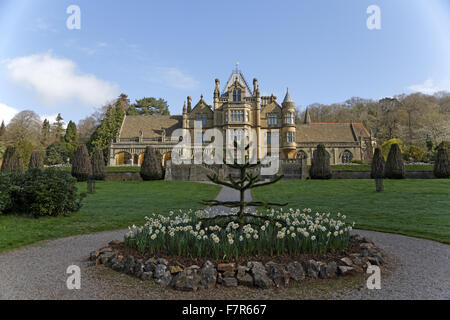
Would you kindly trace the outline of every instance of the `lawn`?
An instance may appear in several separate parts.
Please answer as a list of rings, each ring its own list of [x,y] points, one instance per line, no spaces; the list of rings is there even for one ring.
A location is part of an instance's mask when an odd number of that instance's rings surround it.
[[[154,182],[97,182],[96,187],[96,194],[90,195],[84,199],[84,204],[81,210],[67,217],[33,219],[28,217],[12,216],[0,216],[0,252],[30,244],[43,240],[104,231],[122,229],[134,224],[143,225],[145,216],[155,212],[160,213],[165,213],[171,210],[186,208],[199,209],[204,207],[198,202],[207,199],[214,199],[220,190],[219,186],[190,182],[178,182],[156,181]],[[78,187],[80,191],[86,191],[86,183],[79,183]]]
[[[365,165],[332,165],[332,170],[339,171],[371,171],[371,166],[367,164],[363,164]],[[433,165],[422,165],[412,164],[409,164],[405,165],[405,171],[433,171],[434,167]]]
[[[450,244],[450,180],[440,180],[436,179],[424,180],[415,179],[407,180],[385,180],[385,191],[381,193],[375,192],[375,185],[373,180],[358,180],[335,180],[321,181],[317,180],[299,181],[282,181],[277,184],[253,190],[253,197],[257,200],[266,200],[282,202],[290,202],[288,207],[299,208],[310,208],[319,212],[340,212],[346,215],[350,221],[356,221],[356,228],[394,233],[430,239]]]

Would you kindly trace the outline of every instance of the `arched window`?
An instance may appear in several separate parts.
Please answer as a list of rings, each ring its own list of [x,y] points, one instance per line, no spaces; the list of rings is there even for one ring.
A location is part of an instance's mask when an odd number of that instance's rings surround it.
[[[304,160],[308,158],[307,154],[302,150],[298,152],[296,156],[296,158],[300,160]]]
[[[236,102],[237,100],[237,92],[235,88],[233,91],[233,101]]]
[[[342,163],[351,163],[351,162],[353,159],[353,155],[349,150],[345,150],[342,156]]]
[[[241,97],[242,93],[240,89],[238,91],[238,100],[236,100],[240,102],[241,101]]]

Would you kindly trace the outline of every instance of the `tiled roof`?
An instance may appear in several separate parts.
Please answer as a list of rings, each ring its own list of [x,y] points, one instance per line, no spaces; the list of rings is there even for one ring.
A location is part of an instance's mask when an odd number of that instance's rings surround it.
[[[362,123],[313,123],[307,124],[298,125],[296,129],[296,139],[297,143],[308,142],[324,143],[329,142],[353,142],[358,141],[358,137],[369,137],[369,134],[362,124]],[[352,129],[352,125],[355,132],[355,135]]]
[[[166,135],[170,136],[174,130],[182,127],[182,116],[127,116],[124,120],[120,134],[120,138],[134,138],[139,137],[141,129],[142,130],[144,138],[154,138],[161,137],[163,128],[166,130]]]

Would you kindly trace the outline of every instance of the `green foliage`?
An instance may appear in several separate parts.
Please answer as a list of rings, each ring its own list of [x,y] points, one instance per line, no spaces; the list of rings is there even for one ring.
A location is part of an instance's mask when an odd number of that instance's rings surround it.
[[[27,140],[21,140],[17,142],[16,147],[18,154],[19,152],[20,158],[23,162],[24,166],[26,164],[28,164],[30,158],[33,151],[36,150],[36,146],[35,146]]]
[[[16,182],[19,174],[12,172],[0,172],[0,215],[7,212],[11,210],[13,206],[13,193],[17,195],[20,191],[20,187],[17,186]]]
[[[68,124],[64,138],[64,143],[65,141],[68,150],[73,154],[74,154],[78,146],[78,137],[77,128],[74,122],[70,121]]]
[[[421,162],[425,162],[429,159],[427,153],[420,148],[416,146],[410,146],[405,149],[405,150],[403,154],[403,159],[406,161]]]
[[[404,179],[405,177],[405,166],[403,162],[402,155],[400,148],[398,144],[392,144],[391,147],[386,164],[385,169],[385,176],[386,178],[395,179]]]
[[[92,166],[89,158],[89,154],[86,145],[82,144],[84,145],[79,146],[74,156],[72,163],[72,170],[71,172],[72,176],[76,178],[78,182],[87,181],[92,175]]]
[[[66,160],[73,157],[73,153],[69,150],[68,149],[66,143],[57,141],[47,147],[46,152],[46,156],[45,163],[48,165],[57,165],[64,164],[68,161]]]
[[[28,167],[28,169],[44,169],[44,167],[41,152],[39,151],[33,151],[31,155],[30,160]]]
[[[150,98],[145,98],[138,100],[137,99],[135,104],[131,105],[127,112],[127,115],[145,115],[149,116],[160,115],[170,115],[168,103],[163,99],[156,99],[152,97],[148,97]]]
[[[57,140],[60,141],[62,140],[64,134],[64,130],[63,125],[64,124],[63,119],[60,113],[57,116],[56,121],[54,124],[54,133]]]
[[[450,168],[447,150],[443,147],[442,147],[438,149],[438,151],[436,161],[435,160],[434,175],[438,178],[450,178]]]
[[[163,179],[163,171],[162,167],[161,160],[157,155],[155,150],[151,147],[147,147],[144,155],[144,159],[141,168],[140,175],[144,181],[159,180]]]
[[[8,182],[8,187],[2,187],[0,204],[3,208],[3,213],[29,214],[34,217],[63,215],[80,210],[82,197],[77,194],[76,181],[66,173],[53,167],[45,170],[33,169],[29,170],[24,174],[1,174],[0,179]],[[2,190],[7,188],[9,190]]]
[[[365,165],[366,163],[364,161],[360,160],[353,160],[350,162],[354,164]]]
[[[174,216],[153,215],[148,218],[145,226],[131,229],[125,236],[125,244],[136,249],[143,254],[193,257],[202,257],[227,260],[253,256],[275,256],[285,255],[298,256],[306,253],[321,254],[342,250],[348,246],[349,236],[352,226],[347,224],[344,216],[332,216],[326,213],[310,215],[311,210],[292,210],[283,212],[283,210],[269,210],[263,213],[257,212],[256,216],[267,219],[257,224],[241,225],[232,221],[223,225],[211,225],[205,224],[199,215],[195,215],[190,211]],[[316,225],[317,229],[313,232],[304,226]],[[272,220],[281,222],[271,224]],[[338,224],[339,230],[335,229]]]
[[[102,121],[100,125],[92,135],[90,140],[88,143],[88,148],[92,154],[94,152],[97,150],[103,150],[105,159],[107,158],[107,150],[109,147],[111,140],[115,138],[119,132],[125,115],[125,111],[119,99],[115,104],[108,106],[105,116]]]
[[[310,174],[311,179],[331,179],[332,175],[332,172],[330,164],[330,157],[329,153],[325,150],[325,146],[321,144],[317,146],[317,148],[313,154],[313,158],[311,163]]]
[[[405,147],[403,143],[400,139],[390,139],[382,144],[382,154],[386,160],[393,144],[397,144],[399,147],[402,153],[405,148]]]
[[[105,170],[105,164],[102,150],[97,150],[94,154],[92,158],[92,175],[95,180],[105,180],[105,175],[106,177]]]

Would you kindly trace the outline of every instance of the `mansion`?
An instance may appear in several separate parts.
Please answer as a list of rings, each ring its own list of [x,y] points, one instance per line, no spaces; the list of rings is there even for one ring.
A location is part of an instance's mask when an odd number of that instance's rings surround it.
[[[164,163],[171,158],[172,151],[179,141],[172,141],[171,137],[173,132],[178,129],[186,129],[193,135],[195,123],[201,122],[203,130],[215,128],[220,130],[226,136],[225,131],[233,129],[251,130],[257,134],[252,136],[255,140],[258,160],[264,156],[260,150],[264,144],[266,149],[272,139],[271,131],[276,130],[279,141],[280,159],[306,159],[309,165],[314,151],[318,144],[323,144],[330,155],[331,164],[337,164],[348,163],[354,160],[370,161],[376,144],[375,140],[362,123],[331,123],[313,122],[308,109],[301,121],[296,120],[296,113],[295,104],[288,90],[281,105],[276,96],[261,96],[258,80],[254,78],[252,89],[248,84],[240,70],[235,70],[222,90],[220,80],[216,79],[212,106],[208,104],[202,95],[197,104],[193,105],[191,97],[187,98],[183,108],[183,114],[179,116],[125,116],[119,134],[111,143],[109,151],[109,166],[140,165],[143,160],[143,155],[147,146],[151,146],[159,152]],[[210,143],[203,142],[205,146]]]

